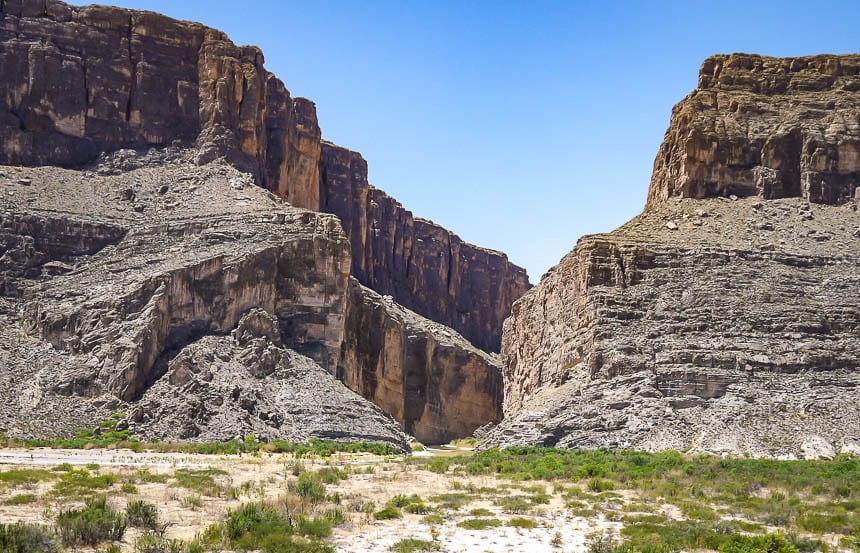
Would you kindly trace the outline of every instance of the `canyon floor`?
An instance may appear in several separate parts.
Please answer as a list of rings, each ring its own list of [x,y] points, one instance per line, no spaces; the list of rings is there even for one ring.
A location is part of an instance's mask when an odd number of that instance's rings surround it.
[[[426,450],[407,456],[355,453],[313,454],[251,453],[228,455],[140,452],[118,449],[75,450],[7,448],[0,450],[0,522],[9,537],[14,523],[23,523],[61,551],[145,553],[260,550],[271,553],[294,551],[384,552],[389,551],[502,552],[609,552],[714,550],[745,551],[855,551],[860,547],[860,460],[846,458],[812,461],[785,461],[688,456],[673,452],[521,450],[474,452],[461,448]],[[89,534],[68,523],[82,509],[100,520],[126,517],[127,529],[87,544]]]

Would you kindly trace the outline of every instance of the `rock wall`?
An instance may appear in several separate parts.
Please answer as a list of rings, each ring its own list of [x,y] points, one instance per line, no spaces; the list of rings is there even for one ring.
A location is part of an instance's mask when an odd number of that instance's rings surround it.
[[[313,103],[303,99],[293,99],[281,81],[264,69],[262,52],[257,47],[237,47],[221,32],[198,24],[177,21],[158,14],[101,6],[73,7],[54,0],[11,0],[0,3],[0,116],[0,164],[76,166],[91,161],[101,152],[132,146],[166,145],[176,140],[198,140],[201,145],[200,162],[222,155],[256,176],[257,182],[298,206],[317,209],[320,132]]]
[[[585,237],[537,286],[515,303],[503,331],[502,352],[505,387],[504,419],[483,446],[540,445],[681,449],[766,456],[827,456],[856,449],[860,400],[860,301],[854,292],[860,284],[860,217],[853,201],[860,179],[856,143],[860,98],[856,91],[858,56],[825,56],[779,60],[746,55],[712,57],[703,64],[699,89],[675,107],[669,130],[657,158],[647,208],[642,214],[611,233]]]
[[[368,184],[366,162],[359,153],[325,142],[322,147],[320,178],[320,209],[337,215],[341,220],[352,246],[352,274],[363,284],[382,294],[390,295],[400,304],[424,316],[453,328],[478,347],[490,351],[499,351],[502,323],[509,316],[511,304],[531,287],[525,270],[509,262],[505,254],[466,243],[453,233],[431,222],[415,217],[393,198]]]
[[[168,149],[143,156],[127,152],[101,157],[98,165],[84,171],[47,167],[0,167],[0,281],[4,284],[0,301],[0,398],[0,430],[18,435],[69,435],[120,410],[129,414],[124,423],[138,436],[165,439],[239,439],[251,432],[260,437],[299,440],[318,438],[387,442],[404,449],[407,440],[394,419],[335,379],[346,326],[350,253],[348,241],[336,217],[291,207],[255,185],[250,176],[218,161],[199,168],[192,160],[200,152]]]
[[[400,421],[404,430],[426,444],[447,443],[453,439],[470,436],[479,426],[501,421],[503,389],[499,359],[476,348],[451,329],[423,318],[397,304],[389,297],[383,297],[350,278],[345,337],[338,367],[338,378],[353,390],[370,400]]]
[[[857,114],[860,101],[860,55],[773,58],[745,54],[716,55],[705,60],[700,70],[698,88],[674,107],[670,125],[656,158],[648,198],[649,206],[673,197],[702,198],[718,196],[759,196],[765,198],[801,197],[815,203],[836,204],[852,199],[860,177],[860,121]]]

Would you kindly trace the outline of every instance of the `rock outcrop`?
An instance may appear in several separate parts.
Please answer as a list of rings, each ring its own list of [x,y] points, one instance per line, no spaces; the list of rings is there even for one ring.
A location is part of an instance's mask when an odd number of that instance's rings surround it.
[[[349,387],[393,415],[402,425],[404,430],[426,444],[447,443],[453,439],[470,435],[484,424],[500,422],[502,415],[503,384],[499,358],[478,349],[450,328],[423,318],[394,302],[390,296],[383,297],[350,278],[345,337],[337,376]]]
[[[256,47],[236,47],[223,32],[194,23],[177,21],[155,13],[100,6],[73,7],[55,0],[11,0],[0,2],[0,97],[0,164],[77,166],[92,161],[102,152],[123,148],[170,144],[176,140],[198,140],[201,146],[198,160],[205,162],[221,155],[253,174],[259,184],[277,193],[298,207],[318,208],[318,171],[320,132],[313,103],[303,99],[293,99],[281,81],[264,69],[262,52]]]
[[[857,115],[860,102],[860,55],[773,58],[743,54],[713,56],[705,61],[700,71],[698,88],[674,107],[670,126],[656,159],[648,197],[649,206],[673,197],[702,198],[721,196],[759,196],[766,199],[800,197],[816,203],[837,204],[852,198],[860,176],[860,122]]]
[[[474,344],[487,351],[499,351],[502,324],[509,314],[511,304],[531,287],[525,270],[509,262],[505,254],[465,243],[456,235],[432,222],[415,217],[393,198],[368,183],[366,162],[359,153],[327,143],[322,143],[320,209],[338,215],[350,240],[352,249],[352,274],[363,284],[384,295],[390,295],[400,304],[428,318],[453,328]]]
[[[739,453],[761,456],[810,456],[854,448],[860,432],[860,298],[860,216],[852,198],[860,182],[853,155],[860,103],[854,87],[856,56],[780,60],[742,55],[714,57],[705,62],[699,88],[674,109],[670,129],[658,155],[646,212],[611,233],[585,237],[539,284],[516,303],[505,325],[502,349],[505,385],[505,419],[484,442],[484,446],[522,444],[570,447],[627,447]],[[775,147],[784,136],[795,136],[797,147]]]
[[[344,337],[350,258],[349,243],[335,217],[291,207],[256,185],[251,177],[226,164],[212,163],[200,168],[192,160],[200,151],[167,149],[141,156],[121,151],[85,171],[50,168],[1,167],[0,236],[6,245],[0,254],[6,298],[3,302],[0,393],[15,400],[0,408],[0,428],[37,434],[65,433],[117,410],[126,411],[135,434],[163,438],[226,439],[254,432],[257,436],[287,439],[326,438],[385,441],[404,447],[405,441],[396,421],[334,379]]]

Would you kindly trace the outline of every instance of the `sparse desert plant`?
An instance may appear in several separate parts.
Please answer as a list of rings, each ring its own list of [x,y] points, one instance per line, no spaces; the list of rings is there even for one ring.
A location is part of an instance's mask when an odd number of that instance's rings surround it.
[[[326,485],[318,474],[308,472],[304,472],[299,475],[297,480],[289,484],[289,489],[298,495],[304,500],[312,504],[318,503],[324,500],[326,495]]]
[[[125,531],[127,523],[123,514],[117,512],[108,505],[104,496],[98,496],[87,500],[85,506],[81,509],[73,509],[62,511],[56,517],[56,529],[62,541],[69,545],[95,545],[107,541],[115,541],[121,539]]]
[[[57,545],[51,532],[45,527],[41,525],[20,523],[10,524],[0,524],[0,551],[7,553],[53,553],[58,550]]]
[[[133,527],[144,528],[154,530],[158,527],[158,509],[154,504],[148,503],[142,500],[134,500],[129,502],[126,508],[126,517],[128,525]]]
[[[188,508],[193,510],[198,509],[202,507],[203,503],[201,496],[196,494],[192,494],[182,498],[181,503],[183,507]]]

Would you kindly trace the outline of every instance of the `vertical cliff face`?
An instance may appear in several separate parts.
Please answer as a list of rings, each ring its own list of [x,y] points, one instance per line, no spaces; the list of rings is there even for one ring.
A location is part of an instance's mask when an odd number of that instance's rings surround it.
[[[477,427],[501,421],[503,389],[499,359],[475,347],[451,329],[428,320],[400,306],[389,297],[383,297],[351,278],[347,305],[346,328],[337,377],[349,387],[393,415],[402,425],[403,429],[423,443],[431,444],[446,443],[453,439],[471,435]]]
[[[194,23],[180,22],[158,14],[98,6],[72,7],[54,0],[12,0],[0,3],[0,70],[4,77],[0,81],[0,164],[77,166],[92,160],[101,152],[131,146],[166,145],[175,140],[200,140],[202,162],[222,155],[254,174],[260,184],[286,197],[293,205],[316,209],[320,131],[312,102],[292,99],[282,82],[265,70],[263,55],[257,47],[236,47],[222,32]]]
[[[773,58],[743,54],[713,56],[706,60],[700,70],[698,88],[673,108],[672,121],[656,159],[648,197],[649,207],[672,197],[702,198],[720,196],[759,196],[767,199],[801,197],[815,203],[836,204],[851,198],[860,178],[860,124],[857,107],[860,102],[860,55],[839,56],[827,55],[797,58]]]
[[[393,198],[368,184],[366,162],[359,153],[323,142],[321,160],[320,209],[338,215],[351,242],[353,275],[363,284],[382,294],[389,294],[400,304],[426,317],[455,329],[474,344],[488,351],[498,351],[502,324],[509,314],[511,304],[531,287],[525,270],[509,262],[503,253],[482,248],[463,242],[458,236],[431,222],[415,217]]]
[[[703,64],[699,88],[674,108],[666,138],[657,155],[646,211],[613,232],[581,238],[574,249],[513,307],[512,316],[506,321],[502,346],[505,387],[505,418],[485,445],[537,444],[570,447],[637,447],[649,449],[688,449],[756,455],[828,456],[857,447],[858,391],[860,387],[860,302],[855,291],[860,284],[860,218],[855,200],[860,180],[857,149],[860,126],[860,57],[847,56],[777,59],[746,55],[712,57]]]

